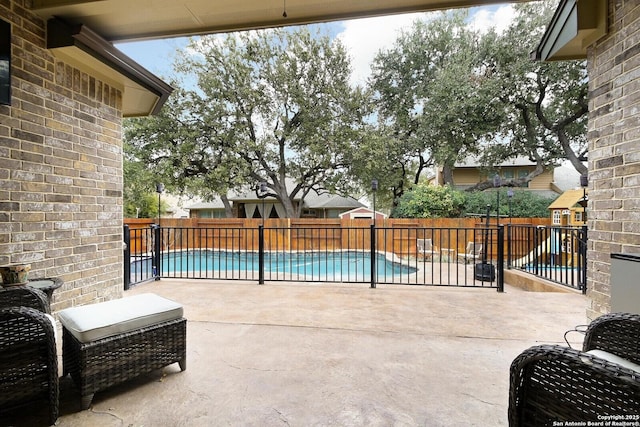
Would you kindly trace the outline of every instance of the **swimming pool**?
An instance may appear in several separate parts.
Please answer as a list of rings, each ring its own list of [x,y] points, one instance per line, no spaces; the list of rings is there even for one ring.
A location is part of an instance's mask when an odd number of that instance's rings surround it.
[[[347,251],[326,252],[322,251],[307,251],[303,252],[265,252],[264,256],[266,280],[283,280],[287,279],[309,281],[329,281],[344,282],[367,281],[371,279],[371,257],[369,252]],[[162,255],[162,277],[184,277],[183,273],[195,278],[252,278],[257,277],[259,267],[258,252],[209,250],[198,250],[194,251],[180,251]],[[391,261],[383,254],[378,253],[375,260],[377,277],[405,276],[417,272],[416,268]]]

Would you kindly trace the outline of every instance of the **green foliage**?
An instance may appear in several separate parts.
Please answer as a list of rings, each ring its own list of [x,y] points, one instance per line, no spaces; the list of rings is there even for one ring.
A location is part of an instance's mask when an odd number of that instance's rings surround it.
[[[457,191],[448,186],[441,187],[425,184],[419,184],[408,191],[401,197],[397,207],[392,211],[392,217],[403,218],[416,218],[461,217],[473,215],[485,216],[487,212],[487,206],[489,206],[490,215],[495,216],[498,199],[496,190],[469,192]],[[515,189],[510,201],[508,195],[509,189],[503,187],[499,191],[499,216],[509,216],[509,207],[511,203],[511,214],[513,218],[545,217],[549,216],[548,206],[554,201],[555,197],[549,198],[524,190]]]
[[[480,42],[480,34],[469,30],[466,20],[468,12],[457,11],[440,14],[427,21],[416,21],[408,31],[402,33],[391,49],[379,53],[374,60],[371,87],[376,97],[380,126],[387,134],[386,139],[403,150],[396,153],[388,149],[388,156],[378,158],[382,169],[377,173],[382,177],[388,165],[396,164],[396,173],[403,173],[396,181],[406,185],[418,183],[427,168],[438,165],[445,168],[445,182],[452,184],[450,172],[456,162],[468,154],[476,154],[479,148],[478,141],[491,135],[496,130],[502,113],[496,94],[487,90],[482,53],[477,47]],[[396,191],[394,197],[400,197],[403,191]]]
[[[125,200],[124,209],[124,216],[128,218],[158,218],[158,197],[157,193],[146,193],[136,200]],[[160,203],[160,208],[162,213],[166,212],[168,207],[165,201],[161,200]]]
[[[581,173],[586,173],[586,168],[582,163],[587,151],[586,131],[588,107],[588,81],[585,61],[559,61],[543,62],[530,60],[528,53],[535,49],[546,26],[558,2],[544,1],[515,5],[516,15],[515,20],[503,34],[489,33],[483,37],[480,47],[486,57],[484,67],[489,71],[485,85],[503,103],[504,117],[499,126],[499,131],[502,137],[493,141],[492,145],[483,151],[483,163],[487,165],[501,164],[505,159],[521,156],[527,157],[537,164],[536,174],[542,173],[545,167],[566,159],[570,160],[575,169]],[[527,179],[534,178],[532,173]]]
[[[216,194],[224,195],[231,189],[246,190],[263,181],[267,183],[268,193],[280,201],[288,217],[298,217],[304,203],[294,203],[294,199],[302,201],[311,189],[323,188],[348,193],[352,183],[346,171],[353,162],[352,155],[355,148],[363,139],[363,118],[367,113],[369,101],[360,88],[352,88],[349,83],[350,66],[345,49],[339,42],[301,27],[296,29],[276,29],[235,33],[224,36],[205,36],[193,41],[175,65],[176,71],[196,82],[195,87],[179,88],[158,117],[129,122],[126,134],[128,140],[135,148],[135,159],[151,167],[167,186],[197,194],[207,199]]]
[[[507,194],[508,188],[500,188],[499,193],[499,200],[500,204],[499,213],[502,216],[509,216],[509,204],[511,201],[511,214],[513,218],[521,217],[525,218],[532,217],[548,217],[549,213],[548,206],[556,199],[544,197],[526,190],[513,190],[513,196],[510,202]],[[497,190],[485,190],[487,191],[464,192],[465,201],[462,215],[465,216],[477,214],[480,215],[486,215],[488,205],[490,210],[491,215],[495,216],[498,199]]]
[[[392,213],[392,217],[401,218],[426,218],[449,217],[456,217],[460,216],[464,202],[464,195],[448,186],[437,186],[426,184],[419,184],[408,191],[401,197],[398,204]]]
[[[378,158],[377,171],[368,173],[384,177],[392,164],[401,178],[394,176],[394,199],[402,195],[402,187],[419,181],[420,175],[430,166],[439,165],[445,183],[454,185],[452,170],[456,163],[471,155],[477,156],[484,167],[491,168],[517,156],[529,158],[537,166],[526,178],[512,181],[509,185],[523,185],[563,158],[569,159],[578,172],[585,173],[586,169],[582,163],[587,151],[586,134],[588,84],[585,63],[580,61],[539,62],[530,60],[529,52],[535,49],[557,3],[546,1],[514,5],[517,15],[511,25],[501,35],[492,30],[485,34],[469,30],[464,11],[442,13],[432,20],[416,21],[410,29],[400,35],[392,48],[377,54],[372,67],[371,88],[376,98],[381,138],[403,147],[400,152],[386,151],[388,155]],[[475,189],[484,189],[492,185],[484,181]],[[374,147],[370,152],[381,151]]]

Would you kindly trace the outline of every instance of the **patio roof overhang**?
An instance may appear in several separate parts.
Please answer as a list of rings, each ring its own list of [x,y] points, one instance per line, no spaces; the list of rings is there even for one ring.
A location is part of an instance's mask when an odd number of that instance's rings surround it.
[[[33,0],[30,4],[30,9],[48,22],[48,46],[56,57],[80,69],[102,78],[108,83],[120,88],[123,94],[123,116],[128,117],[143,116],[157,113],[172,91],[171,87],[143,68],[114,47],[111,43],[118,41],[129,41],[214,33],[341,20],[352,18],[485,5],[500,3],[500,0],[382,0],[243,0],[154,0],[150,2],[123,0]]]
[[[51,18],[47,24],[47,48],[51,50],[54,56],[83,71],[88,71],[105,82],[122,91],[122,109],[124,117],[144,116],[157,113],[171,93],[173,88],[124,54],[85,25],[71,25],[58,18]]]
[[[545,32],[539,45],[530,55],[533,60],[549,61],[554,60],[563,60],[586,59],[587,47],[605,35],[608,31],[607,24],[608,0],[562,0]]]
[[[341,20],[353,18],[486,5],[504,2],[499,0],[352,0],[186,0],[155,0],[151,2],[124,0],[33,0],[31,9],[45,19],[58,16],[71,24],[85,24],[110,42],[161,38],[222,32]]]

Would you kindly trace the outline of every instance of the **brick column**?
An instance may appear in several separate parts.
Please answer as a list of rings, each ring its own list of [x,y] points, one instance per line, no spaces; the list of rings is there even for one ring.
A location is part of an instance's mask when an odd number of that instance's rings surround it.
[[[634,0],[609,1],[609,31],[607,36],[589,49],[588,65],[590,97],[589,106],[589,190],[588,223],[589,229],[588,264],[588,295],[591,301],[586,314],[591,319],[610,311],[610,253],[640,253],[640,47],[640,6]]]

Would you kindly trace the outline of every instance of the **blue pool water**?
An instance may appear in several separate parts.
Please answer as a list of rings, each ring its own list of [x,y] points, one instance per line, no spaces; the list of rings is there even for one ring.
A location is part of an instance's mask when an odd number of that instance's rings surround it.
[[[341,251],[339,252],[283,252],[273,253],[265,252],[265,273],[268,281],[269,275],[278,274],[289,274],[294,275],[301,280],[329,280],[342,281],[369,280],[371,276],[371,260],[369,252]],[[162,274],[168,276],[173,276],[178,272],[185,272],[189,273],[206,271],[221,272],[237,272],[258,271],[258,252],[203,250],[201,251],[188,251],[163,254],[162,261]],[[383,254],[376,254],[376,271],[378,277],[389,277],[414,273],[418,269],[390,261]]]
[[[578,271],[578,267],[568,266],[555,266],[547,264],[541,264],[537,265],[533,264],[526,264],[520,267],[528,272],[541,271],[569,272]]]

